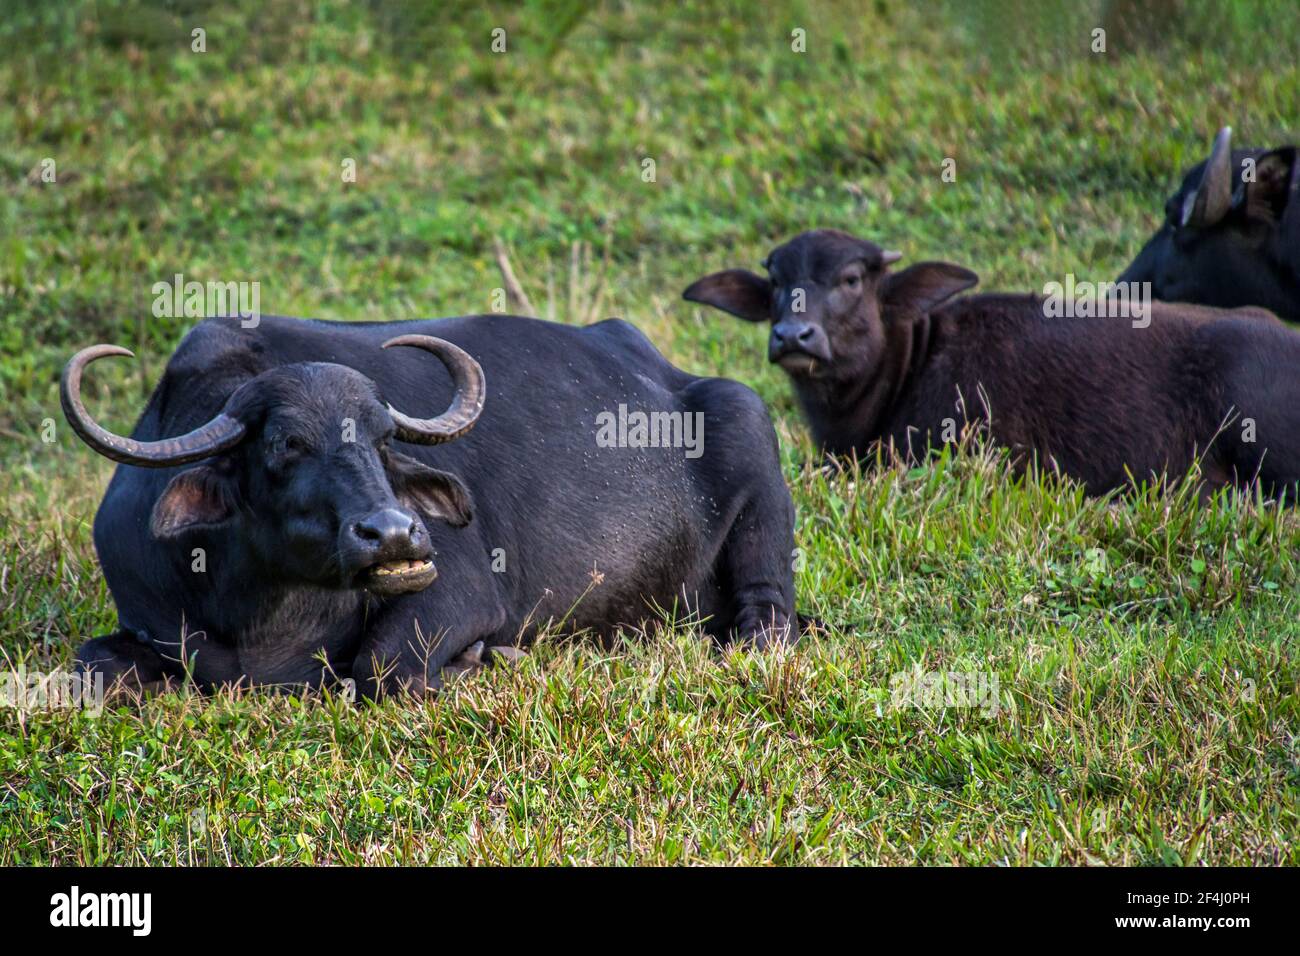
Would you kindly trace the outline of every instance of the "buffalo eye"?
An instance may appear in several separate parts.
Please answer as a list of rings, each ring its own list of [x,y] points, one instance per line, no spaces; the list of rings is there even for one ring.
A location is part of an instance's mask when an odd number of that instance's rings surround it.
[[[852,291],[857,290],[861,284],[861,277],[855,272],[845,275],[841,280],[841,284],[846,288]]]
[[[769,280],[772,285],[773,289],[779,288],[781,283],[773,265],[769,258],[761,263],[762,267],[767,271]]]
[[[280,433],[274,436],[270,443],[270,449],[273,456],[283,462],[290,461],[302,456],[310,450],[307,440],[297,435]]]

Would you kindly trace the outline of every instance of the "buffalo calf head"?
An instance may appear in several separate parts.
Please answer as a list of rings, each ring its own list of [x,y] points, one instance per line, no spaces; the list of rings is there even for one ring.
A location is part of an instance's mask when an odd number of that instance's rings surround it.
[[[871,378],[882,360],[889,323],[915,312],[926,313],[952,296],[976,284],[978,277],[967,269],[945,263],[925,261],[893,274],[887,268],[902,257],[872,243],[832,229],[804,232],[773,251],[764,262],[768,278],[743,269],[729,269],[698,280],[683,293],[685,299],[709,305],[752,322],[771,322],[768,359],[782,366],[798,384],[817,381],[835,386]]]

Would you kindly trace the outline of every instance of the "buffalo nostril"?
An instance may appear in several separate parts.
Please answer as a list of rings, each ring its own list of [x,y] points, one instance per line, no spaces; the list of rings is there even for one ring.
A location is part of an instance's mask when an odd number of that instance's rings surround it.
[[[352,533],[356,540],[368,546],[378,546],[381,550],[391,547],[399,547],[415,540],[421,530],[418,520],[408,513],[397,509],[385,509],[357,522],[351,527]]]
[[[810,326],[805,326],[797,333],[797,340],[801,343],[806,343],[812,339],[814,334],[814,329]]]

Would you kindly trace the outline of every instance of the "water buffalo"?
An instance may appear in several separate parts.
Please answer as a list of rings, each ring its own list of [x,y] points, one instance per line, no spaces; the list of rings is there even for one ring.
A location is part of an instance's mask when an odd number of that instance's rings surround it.
[[[986,430],[1022,464],[1034,458],[1080,480],[1094,494],[1167,473],[1181,477],[1202,454],[1203,490],[1257,481],[1270,495],[1294,488],[1300,470],[1300,335],[1263,310],[1221,310],[1154,302],[1144,323],[1108,314],[1095,317],[1050,317],[1040,296],[996,294],[952,298],[978,283],[976,273],[952,264],[926,261],[894,273],[888,270],[900,255],[839,231],[806,231],[773,252],[765,262],[769,278],[735,268],[692,283],[683,295],[753,322],[771,322],[768,357],[788,372],[816,443],[830,456],[866,455],[880,442],[912,460],[957,439],[968,422]]]
[[[207,319],[192,330],[175,352],[130,439],[107,432],[89,417],[79,395],[83,368],[101,356],[130,353],[112,346],[89,347],[70,360],[61,383],[65,415],[93,449],[119,463],[96,516],[93,540],[119,614],[120,631],[88,641],[79,653],[80,666],[149,683],[190,674],[197,684],[316,685],[351,676],[361,694],[437,688],[443,666],[469,648],[515,645],[548,621],[605,635],[673,613],[702,619],[711,635],[761,644],[788,639],[793,606],[793,505],[779,466],[777,440],[763,404],[749,389],[729,380],[690,376],[669,364],[636,328],[617,319],[579,328],[501,314],[394,323],[336,323],[265,316],[254,329],[234,319]]]
[[[1121,276],[1121,282],[1149,282],[1155,299],[1190,302],[1219,307],[1261,306],[1290,321],[1300,322],[1300,170],[1295,144],[1268,150],[1231,148],[1231,129],[1226,127],[1218,134],[1210,157],[1187,172],[1180,188],[1166,203],[1164,222]]]

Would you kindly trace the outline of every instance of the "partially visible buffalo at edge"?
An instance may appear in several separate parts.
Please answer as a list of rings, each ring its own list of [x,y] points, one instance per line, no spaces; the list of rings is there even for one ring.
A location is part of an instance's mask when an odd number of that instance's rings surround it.
[[[1258,305],[1291,322],[1300,322],[1300,170],[1295,144],[1271,149],[1231,149],[1231,129],[1226,127],[1219,133],[1210,157],[1187,172],[1179,190],[1166,202],[1164,222],[1121,276],[1119,281],[1150,283],[1153,297],[1164,301],[1195,303],[1224,308]]]

